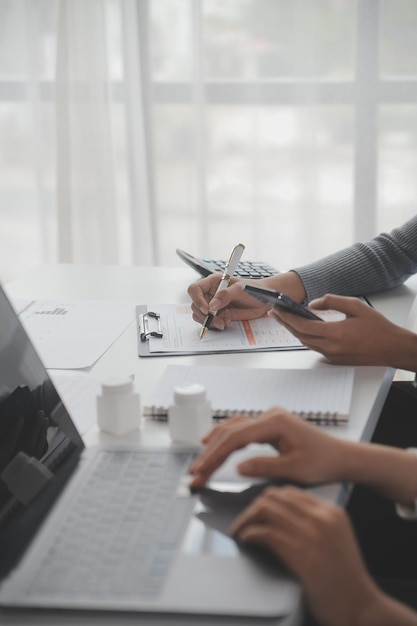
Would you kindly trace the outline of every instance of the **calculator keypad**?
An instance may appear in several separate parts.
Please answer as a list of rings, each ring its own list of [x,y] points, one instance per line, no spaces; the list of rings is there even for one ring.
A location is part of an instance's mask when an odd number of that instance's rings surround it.
[[[238,265],[237,269],[234,275],[246,279],[256,279],[268,277],[279,273],[277,269],[269,265],[262,262],[252,261],[241,261]],[[225,270],[226,262],[222,260],[210,260],[210,270],[214,272],[221,272]]]

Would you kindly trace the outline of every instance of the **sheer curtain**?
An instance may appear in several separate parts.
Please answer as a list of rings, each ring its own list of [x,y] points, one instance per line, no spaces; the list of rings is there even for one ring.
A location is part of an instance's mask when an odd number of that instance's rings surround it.
[[[200,0],[0,0],[0,279],[6,280],[42,262],[181,265],[175,253],[177,246],[197,255],[225,257],[236,242],[245,242],[247,258],[264,260],[283,268],[308,261],[399,224],[415,213],[417,144],[417,2],[409,0]]]

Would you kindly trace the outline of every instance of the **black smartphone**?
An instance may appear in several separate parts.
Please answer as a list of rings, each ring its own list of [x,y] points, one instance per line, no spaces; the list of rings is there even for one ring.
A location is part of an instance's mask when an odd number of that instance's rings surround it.
[[[321,321],[323,320],[305,306],[294,301],[284,294],[271,289],[257,287],[257,286],[246,284],[243,288],[247,293],[259,300],[268,304],[272,307],[279,306],[295,314],[311,320]]]

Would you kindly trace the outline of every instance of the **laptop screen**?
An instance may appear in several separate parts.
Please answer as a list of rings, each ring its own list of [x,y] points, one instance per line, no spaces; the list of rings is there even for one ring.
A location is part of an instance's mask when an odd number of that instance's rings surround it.
[[[12,525],[16,528],[16,518],[26,515],[29,509],[35,506],[41,496],[55,481],[62,471],[78,457],[84,445],[67,411],[3,289],[0,286],[0,549],[4,544],[6,529]]]

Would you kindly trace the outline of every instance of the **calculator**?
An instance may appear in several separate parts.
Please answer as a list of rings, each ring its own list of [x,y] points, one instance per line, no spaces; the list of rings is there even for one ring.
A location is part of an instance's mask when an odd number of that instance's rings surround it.
[[[226,260],[210,259],[203,259],[195,257],[188,253],[182,250],[177,248],[176,253],[183,261],[194,269],[202,276],[207,276],[213,273],[222,273],[226,265]],[[263,278],[278,274],[279,270],[272,266],[262,261],[240,261],[234,274],[236,276],[245,279],[256,279]]]

